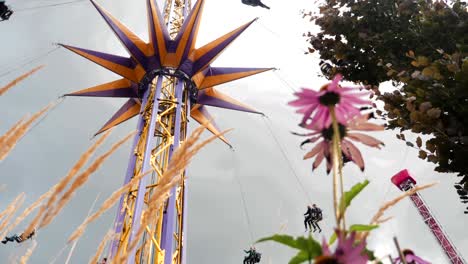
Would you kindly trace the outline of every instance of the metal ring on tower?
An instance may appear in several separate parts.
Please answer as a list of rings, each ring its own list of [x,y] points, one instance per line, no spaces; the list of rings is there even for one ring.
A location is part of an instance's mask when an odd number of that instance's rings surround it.
[[[185,86],[188,91],[190,98],[190,103],[196,103],[198,95],[198,89],[193,81],[190,76],[182,71],[173,68],[165,67],[165,68],[153,70],[148,72],[140,81],[138,88],[138,97],[142,97],[148,86],[152,81],[152,80],[158,76],[166,76],[175,77],[185,82]]]

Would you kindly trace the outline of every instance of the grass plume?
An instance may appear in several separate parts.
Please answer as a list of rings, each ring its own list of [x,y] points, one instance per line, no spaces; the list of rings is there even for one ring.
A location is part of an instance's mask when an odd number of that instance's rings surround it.
[[[0,219],[4,219],[3,220],[0,224],[0,232],[2,233],[1,237],[4,237],[6,232],[5,227],[7,227],[10,221],[10,220],[18,209],[22,204],[24,201],[25,193],[20,193],[7,207],[5,210],[0,213]]]
[[[102,136],[90,147],[82,154],[77,162],[73,166],[64,178],[61,179],[56,185],[51,188],[48,192],[52,192],[47,203],[42,205],[38,212],[36,216],[26,229],[26,233],[30,232],[39,225],[41,219],[48,218],[50,217],[48,211],[53,209],[53,206],[57,198],[64,189],[73,178],[83,166],[87,163],[90,158],[94,153],[98,147],[104,143],[105,139],[109,136],[111,131],[108,131]]]
[[[391,217],[383,218],[384,213],[390,208],[392,207],[398,203],[405,198],[414,194],[419,191],[429,188],[437,184],[438,183],[429,183],[429,184],[418,186],[415,187],[410,190],[405,192],[397,197],[383,204],[372,218],[370,222],[370,225],[374,225],[385,222],[391,219]],[[360,236],[359,240],[363,240],[366,239],[369,234],[369,232],[363,232],[359,234]]]
[[[139,243],[147,225],[158,216],[158,210],[170,195],[170,190],[179,183],[181,182],[183,172],[190,162],[193,157],[197,154],[200,149],[220,136],[228,132],[228,130],[218,135],[215,135],[204,141],[198,144],[196,144],[205,128],[204,126],[201,126],[196,129],[193,132],[177,149],[174,153],[166,170],[158,181],[158,185],[153,189],[153,193],[149,201],[147,209],[143,211],[141,219],[141,224],[133,240],[128,247],[124,254],[115,257],[112,261],[112,263],[123,263],[129,258],[129,253],[133,251]]]
[[[86,226],[97,219],[105,212],[113,206],[120,198],[124,194],[129,191],[131,187],[138,183],[140,179],[154,171],[152,170],[145,173],[136,176],[128,183],[124,186],[120,188],[113,193],[111,195],[108,199],[104,201],[100,208],[92,215],[86,218],[84,222],[76,229],[68,239],[68,243],[69,243],[77,239],[82,235],[85,230]]]
[[[136,132],[134,131],[129,134],[121,140],[116,143],[105,153],[100,156],[84,171],[75,178],[70,187],[62,196],[57,203],[57,204],[52,210],[48,218],[45,218],[40,225],[41,228],[49,224],[52,220],[64,207],[71,199],[76,191],[78,189],[84,185],[88,180],[91,175],[122,145],[132,137]]]
[[[92,264],[98,263],[98,260],[102,253],[106,244],[113,236],[113,231],[112,229],[108,231],[105,236],[100,243],[95,254],[89,263]]]
[[[0,88],[0,96],[1,96],[8,91],[13,87],[39,70],[45,66],[43,65],[41,65],[18,77],[9,83],[5,86]]]
[[[40,206],[43,201],[44,200],[50,196],[52,192],[52,189],[50,190],[39,197],[36,201],[23,211],[23,213],[18,217],[16,219],[11,225],[9,225],[5,232],[7,232],[13,229],[27,217],[32,212],[38,207]],[[30,233],[25,233],[28,234]]]
[[[90,147],[88,149],[85,153],[83,153],[79,159],[74,165],[63,179],[59,182],[54,190],[53,195],[49,199],[44,208],[51,209],[58,197],[72,180],[73,178],[89,160],[95,152],[99,146],[101,146],[104,142],[110,135],[111,131],[108,131],[102,136]],[[50,214],[46,213],[44,219],[50,218]],[[49,210],[52,211],[54,210]]]
[[[12,126],[6,133],[1,136],[0,137],[0,153],[4,151],[2,150],[7,146],[4,146],[4,145],[8,138],[9,138],[22,126],[24,122],[28,117],[28,115],[27,115],[23,117]]]
[[[0,150],[0,161],[2,161],[11,151],[27,132],[30,128],[33,123],[40,117],[56,104],[56,102],[52,102],[44,108],[37,112],[28,119],[26,121],[22,122],[20,126],[13,131],[15,132],[11,134],[8,138],[4,139],[2,146]]]
[[[26,255],[23,255],[20,259],[20,263],[22,264],[26,264],[33,252],[37,245],[37,242],[35,241],[34,240],[30,248],[29,247],[25,254]]]
[[[431,187],[437,184],[438,183],[430,183],[428,184],[414,187],[414,188],[389,201],[385,203],[381,206],[377,212],[373,217],[370,223],[371,225],[375,224],[379,221],[380,221],[384,220],[382,219],[384,212],[405,198],[412,195],[421,190],[423,190]]]

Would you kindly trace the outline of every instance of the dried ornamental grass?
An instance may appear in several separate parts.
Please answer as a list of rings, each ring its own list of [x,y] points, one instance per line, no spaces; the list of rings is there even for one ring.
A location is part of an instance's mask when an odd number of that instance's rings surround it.
[[[134,237],[133,240],[123,255],[115,257],[112,261],[112,263],[123,263],[128,260],[129,255],[136,247],[139,243],[148,224],[158,216],[158,211],[170,195],[170,190],[180,182],[182,177],[183,172],[190,162],[200,149],[220,136],[228,132],[228,131],[213,136],[199,144],[195,145],[205,128],[206,127],[201,126],[194,130],[194,131],[189,138],[185,140],[173,154],[173,155],[167,169],[159,180],[157,185],[153,190],[153,194],[149,201],[148,208],[142,212],[141,224]]]
[[[0,137],[0,153],[4,151],[3,150],[6,146],[4,145],[8,138],[9,138],[22,126],[24,122],[28,117],[28,115],[27,115],[23,117],[12,126],[6,133],[1,136]]]
[[[113,231],[112,229],[108,231],[105,236],[100,243],[95,254],[89,263],[92,264],[98,263],[98,260],[102,253],[106,244],[113,236]]]
[[[32,212],[39,206],[41,205],[42,201],[49,197],[52,191],[53,190],[49,190],[49,191],[40,196],[34,203],[24,210],[22,214],[18,217],[16,219],[11,225],[9,225],[5,232],[7,233],[12,230],[19,224]]]
[[[153,171],[151,171],[135,176],[131,181],[124,186],[115,191],[107,200],[103,202],[102,206],[98,209],[96,213],[86,218],[84,222],[76,229],[68,239],[68,243],[69,243],[79,238],[84,232],[86,228],[89,224],[97,219],[105,212],[113,206],[120,198],[124,194],[129,191],[132,186],[136,184],[139,180]]]
[[[110,135],[110,130],[101,137],[90,147],[83,153],[79,159],[65,177],[60,180],[56,185],[51,188],[48,192],[51,192],[51,195],[47,203],[42,205],[38,212],[36,216],[26,229],[27,234],[37,227],[43,216],[45,214],[44,218],[48,217],[48,211],[53,209],[53,205],[56,200],[57,196],[64,190],[67,185],[73,178],[77,173],[86,163],[100,145],[102,145],[105,139]]]
[[[370,222],[370,225],[374,225],[378,224],[383,223],[391,219],[392,217],[383,218],[384,212],[398,203],[405,198],[412,195],[421,190],[423,190],[431,187],[437,184],[438,183],[430,183],[428,184],[414,187],[414,188],[387,202],[382,205],[377,212],[372,218]],[[369,231],[365,232],[363,232],[358,235],[358,240],[365,240],[369,234]]]
[[[395,205],[402,200],[407,197],[412,195],[421,190],[429,188],[437,184],[438,183],[429,183],[429,184],[418,186],[404,193],[392,200],[385,203],[380,207],[378,211],[373,217],[370,224],[374,224],[378,222],[378,221],[382,221],[382,217],[385,211],[389,209],[391,207]]]
[[[0,237],[4,237],[6,235],[6,231],[5,229],[9,224],[10,220],[14,215],[18,209],[22,204],[24,201],[25,194],[23,193],[22,193],[17,196],[13,202],[9,204],[7,208],[2,212],[0,214],[0,219],[3,218],[5,219],[0,223],[0,231],[2,234]]]
[[[70,188],[65,192],[59,200],[51,213],[48,218],[43,219],[42,224],[41,222],[40,227],[43,227],[49,224],[55,216],[59,215],[58,214],[71,199],[76,191],[86,183],[90,176],[92,174],[122,145],[132,137],[136,132],[132,132],[121,140],[113,145],[110,150],[105,153],[97,158],[86,170],[76,177],[72,183]]]
[[[9,153],[15,146],[18,142],[26,133],[34,122],[46,112],[56,104],[56,102],[53,102],[33,115],[27,120],[22,123],[21,124],[14,132],[12,135],[5,139],[1,149],[0,150],[0,161],[2,161]]]
[[[32,245],[21,258],[20,261],[21,264],[26,264],[33,252],[37,245],[37,242],[35,241],[33,241]]]
[[[9,90],[20,82],[22,81],[33,74],[37,71],[44,67],[44,65],[41,65],[22,75],[12,81],[5,86],[0,88],[0,96],[1,96]]]
[[[101,146],[104,142],[110,135],[111,131],[108,131],[95,142],[92,146],[88,148],[88,150],[83,153],[79,159],[74,165],[63,179],[59,181],[53,192],[46,205],[44,205],[44,210],[49,210],[45,214],[43,219],[49,219],[50,217],[49,212],[53,212],[53,206],[59,195],[64,191],[68,184],[73,178],[81,169],[88,161],[95,152],[99,146]]]

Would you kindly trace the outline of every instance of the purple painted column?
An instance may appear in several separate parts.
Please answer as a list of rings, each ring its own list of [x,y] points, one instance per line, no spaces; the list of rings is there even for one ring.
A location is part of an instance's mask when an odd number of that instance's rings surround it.
[[[181,264],[183,264],[187,263],[186,260],[187,252],[186,254],[187,246],[187,225],[188,205],[188,200],[187,193],[188,195],[187,188],[187,180],[185,180],[184,185],[184,191],[183,212],[182,211],[183,216],[182,219],[183,223],[183,229],[182,227],[183,232],[182,237],[183,241],[182,246],[182,253],[181,251],[182,257]],[[187,102],[187,113],[190,113],[190,108],[191,110],[190,103],[190,97],[188,97]],[[186,135],[188,135],[188,124],[185,130],[186,130]]]
[[[165,252],[165,263],[172,263],[172,255],[174,248],[174,238],[173,234],[175,230],[175,223],[176,211],[175,213],[176,191],[177,187],[174,187],[171,191],[171,195],[168,200],[167,210],[164,217],[162,235],[161,243],[161,247]],[[181,120],[182,98],[183,91],[184,85],[183,81],[177,80],[175,91],[175,95],[177,100],[176,113],[174,127],[174,141],[171,147],[169,155],[169,160],[170,160],[174,151],[178,148],[180,141]]]
[[[145,150],[141,172],[144,173],[150,170],[151,166],[150,164],[151,152],[151,148],[153,144],[154,134],[156,123],[156,118],[158,115],[159,103],[158,99],[160,95],[161,91],[163,76],[158,76],[154,97],[147,100],[154,100],[153,105],[151,117],[148,129],[148,133],[147,138],[145,144]],[[140,221],[144,203],[144,199],[146,192],[146,187],[148,183],[148,179],[150,175],[147,175],[141,179],[138,187],[137,196],[135,202],[133,214],[133,218],[130,236],[128,242],[131,243],[135,238],[137,232],[140,227]],[[131,264],[135,264],[135,256],[136,248],[129,252],[129,257],[127,263]]]
[[[187,19],[187,17],[189,13],[189,9],[192,7],[188,8],[189,1],[188,0],[184,0],[184,7],[183,11],[184,21],[186,17]]]
[[[140,113],[137,125],[137,135],[135,135],[131,150],[131,152],[126,174],[124,181],[123,186],[129,183],[132,178],[133,177],[136,163],[136,156],[134,151],[137,146],[144,124],[144,119],[141,113]],[[116,235],[122,233],[123,221],[125,217],[125,210],[122,210],[125,195],[121,196],[117,210],[118,210],[114,222],[114,234]],[[120,242],[119,236],[115,236],[114,240],[111,243],[108,254],[108,258],[111,259],[115,256]],[[142,112],[145,108],[149,94],[150,89],[147,89],[143,97],[143,101],[141,105],[141,110]]]

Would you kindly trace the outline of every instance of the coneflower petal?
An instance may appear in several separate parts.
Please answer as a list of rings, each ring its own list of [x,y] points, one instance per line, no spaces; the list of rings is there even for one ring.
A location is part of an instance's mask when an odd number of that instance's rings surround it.
[[[353,132],[354,133],[348,133],[347,135],[349,138],[362,143],[368,146],[381,149],[379,148],[385,144],[382,141],[378,140],[375,138],[361,133],[357,133]]]
[[[318,144],[313,148],[312,149],[312,150],[305,155],[303,159],[305,159],[303,160],[311,158],[315,156],[320,152],[323,152],[323,144]]]
[[[364,161],[361,153],[357,147],[352,143],[350,141],[344,140],[343,139],[342,144],[343,148],[348,148],[349,153],[351,154],[352,160],[355,164],[356,163],[361,170],[364,171],[365,167]]]

